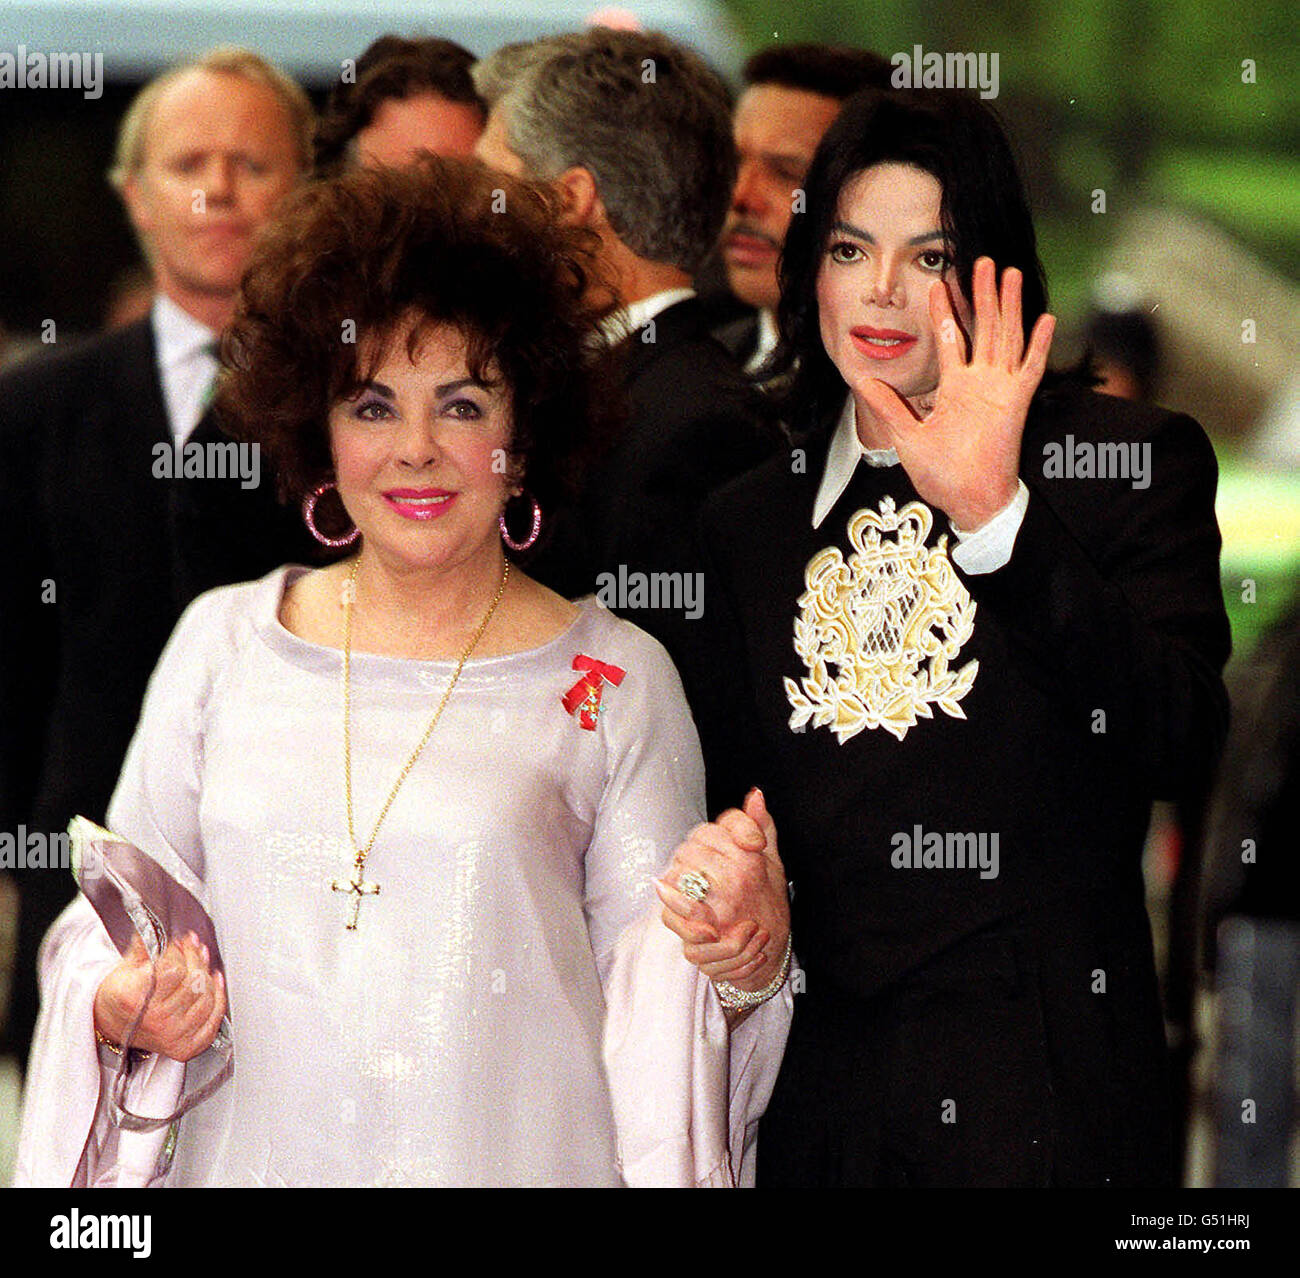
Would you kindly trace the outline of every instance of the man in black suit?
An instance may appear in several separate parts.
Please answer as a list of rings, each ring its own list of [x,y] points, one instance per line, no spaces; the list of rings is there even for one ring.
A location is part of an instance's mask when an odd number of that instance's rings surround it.
[[[952,595],[933,632],[957,651],[939,678],[918,647],[907,665],[891,646],[890,577],[861,564],[933,566],[942,515],[924,532],[907,521],[924,500],[902,465],[853,464],[852,416],[809,437],[806,473],[772,460],[709,500],[703,520],[711,552],[705,676],[686,670],[688,688],[713,689],[693,702],[705,747],[712,811],[739,805],[750,786],[760,786],[779,833],[781,860],[795,887],[791,922],[803,980],[784,1068],[759,1137],[759,1184],[1110,1185],[1174,1184],[1166,1053],[1140,864],[1152,797],[1175,797],[1206,782],[1225,729],[1226,705],[1218,675],[1229,646],[1217,572],[1213,450],[1193,421],[1076,389],[1037,401],[1025,428],[1022,473],[1029,500],[1010,560],[996,571],[932,574]],[[1060,477],[1058,455],[1149,454],[1154,474],[1150,492],[1123,478]],[[880,613],[871,656],[836,656],[835,635],[871,630],[872,607]],[[893,702],[871,676],[904,672]],[[846,578],[833,611],[820,614],[837,571]],[[914,532],[926,538],[919,557],[900,549]],[[884,528],[873,559],[866,515]],[[844,694],[844,672],[868,691]],[[896,589],[904,614],[915,598]]]
[[[215,346],[234,309],[239,282],[258,232],[308,167],[312,110],[300,87],[254,54],[226,49],[169,71],[142,89],[123,119],[111,180],[122,196],[157,279],[158,294],[149,318],[81,345],[30,359],[0,379],[0,529],[9,554],[8,592],[0,616],[0,830],[14,837],[13,857],[4,867],[20,887],[19,939],[5,1050],[22,1058],[36,1014],[36,950],[45,929],[72,893],[68,868],[47,865],[60,852],[56,837],[76,813],[102,820],[136,722],[145,684],[181,611],[196,594],[218,585],[259,576],[288,559],[302,559],[311,546],[296,517],[280,507],[257,457],[225,440],[206,408],[216,367]]]
[[[758,370],[777,345],[776,309],[779,298],[777,263],[790,221],[801,199],[803,180],[821,138],[848,97],[866,86],[887,87],[892,69],[889,61],[874,52],[848,47],[817,44],[775,44],[752,55],[741,70],[744,89],[735,107],[733,125],[738,167],[720,247],[727,283],[733,296],[752,310],[719,326],[714,333],[750,374]]]
[[[476,153],[505,172],[553,183],[566,217],[596,233],[601,267],[617,293],[617,309],[605,321],[605,335],[621,365],[628,417],[587,483],[578,515],[582,551],[567,547],[531,571],[570,594],[592,592],[676,649],[690,638],[701,601],[688,597],[698,568],[691,530],[700,503],[709,491],[758,463],[778,445],[781,436],[723,348],[712,339],[692,286],[694,273],[718,237],[735,171],[728,94],[723,81],[696,55],[660,35],[597,30],[501,50],[475,67],[476,86],[489,105],[488,125]],[[669,599],[634,592],[656,574],[677,574],[683,590]]]
[[[1190,418],[1092,393],[1078,373],[1044,375],[1053,328],[1027,199],[997,118],[971,93],[857,95],[829,129],[807,176],[808,210],[788,231],[781,318],[795,372],[784,399],[794,420],[809,427],[800,466],[776,457],[711,497],[701,519],[709,566],[704,667],[685,680],[702,737],[713,811],[761,787],[793,888],[789,930],[799,975],[790,1039],[758,1140],[759,1186],[1167,1185],[1175,1182],[1166,1050],[1140,863],[1152,800],[1196,792],[1212,769],[1227,726],[1221,671],[1230,643],[1219,578],[1213,447]],[[771,937],[747,992],[779,989],[786,941],[780,887],[758,896],[748,884],[768,867],[727,847],[729,837],[772,854],[771,837],[747,814],[732,813],[688,840],[664,878],[668,922],[700,965],[713,963],[709,913],[725,934],[749,917]],[[693,901],[681,890],[683,864],[708,884]]]

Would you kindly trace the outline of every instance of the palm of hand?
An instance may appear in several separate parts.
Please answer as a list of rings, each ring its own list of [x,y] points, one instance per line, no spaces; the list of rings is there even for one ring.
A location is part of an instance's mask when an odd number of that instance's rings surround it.
[[[1039,316],[1026,349],[1021,316],[1021,273],[1013,267],[1004,272],[999,301],[993,261],[982,257],[975,265],[972,284],[975,303],[975,333],[969,360],[945,288],[937,282],[930,294],[930,314],[938,340],[940,372],[932,410],[921,420],[891,386],[871,377],[855,388],[882,426],[922,500],[946,513],[955,525],[971,532],[984,524],[1013,498],[1018,481],[1020,443],[1030,402],[1045,370],[1055,321],[1051,315]]]
[[[919,495],[930,505],[950,513],[950,507],[966,508],[965,494],[958,481],[995,476],[1005,478],[1012,491],[1006,494],[1006,485],[993,490],[995,503],[999,491],[1005,495],[997,510],[1013,495],[1019,462],[1020,440],[1028,404],[1027,398],[1022,402],[1014,379],[997,371],[980,370],[968,365],[954,371],[940,383],[932,412],[924,420],[925,429],[899,438],[895,445],[900,460]]]

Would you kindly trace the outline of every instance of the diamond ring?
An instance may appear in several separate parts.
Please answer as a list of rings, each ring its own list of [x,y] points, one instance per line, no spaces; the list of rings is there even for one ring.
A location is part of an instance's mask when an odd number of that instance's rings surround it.
[[[678,888],[685,895],[698,902],[703,902],[711,887],[710,881],[703,873],[692,870],[681,876],[678,882]]]

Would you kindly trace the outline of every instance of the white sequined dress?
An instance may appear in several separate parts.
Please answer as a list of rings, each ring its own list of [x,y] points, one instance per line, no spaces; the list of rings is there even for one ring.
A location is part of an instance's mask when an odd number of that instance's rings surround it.
[[[155,673],[108,817],[110,828],[145,850],[161,846],[182,857],[203,882],[227,969],[236,1072],[217,1093],[182,1119],[167,1185],[497,1185],[722,1184],[750,1178],[756,1121],[773,1083],[791,1012],[785,993],[729,1037],[716,998],[661,923],[650,882],[703,812],[703,776],[696,734],[672,663],[654,639],[587,600],[566,632],[530,652],[468,661],[431,738],[388,812],[365,868],[382,892],[361,901],[357,930],[344,928],[354,906],[330,885],[350,874],[343,777],[341,653],[294,637],[277,619],[285,585],[305,569],[285,567],[259,581],[205,594],[184,615]],[[155,1184],[160,1137],[116,1130],[101,1099],[111,1058],[92,1039],[90,1000],[117,954],[83,898],[55,923],[42,954],[43,1011],[34,1047],[18,1166],[19,1183]],[[352,660],[353,787],[358,838],[364,838],[445,689],[454,665],[355,653]],[[183,1086],[184,1066],[152,1058],[132,1076],[133,1110],[168,1113]],[[563,700],[581,678],[580,655],[627,672],[618,685],[604,680],[592,727]]]

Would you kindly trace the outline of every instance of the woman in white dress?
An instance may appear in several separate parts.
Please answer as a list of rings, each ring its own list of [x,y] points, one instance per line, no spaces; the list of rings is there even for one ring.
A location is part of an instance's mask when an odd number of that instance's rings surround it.
[[[571,604],[532,581],[506,554],[534,541],[594,420],[597,384],[588,366],[595,289],[575,234],[558,226],[541,194],[474,165],[432,161],[411,172],[355,173],[304,192],[259,248],[227,346],[221,402],[240,437],[267,452],[286,495],[303,498],[309,527],[343,556],[316,572],[296,566],[200,597],[182,618],[157,669],[107,818],[114,833],[195,882],[216,927],[225,975],[194,938],[175,938],[155,969],[140,945],[121,958],[84,897],[72,905],[47,937],[42,968],[44,1006],[33,1055],[18,1168],[19,1184],[731,1184],[752,1174],[752,1133],[775,1076],[791,1010],[779,911],[768,927],[721,920],[693,953],[728,993],[778,993],[740,1023],[658,920],[651,881],[704,813],[700,749],[674,667],[655,640],[587,600]],[[124,1130],[104,1097],[153,975],[158,983],[134,1034],[126,1107],[138,1114],[167,1115],[192,1084],[226,1014],[234,1044],[235,1073],[166,1134]]]

